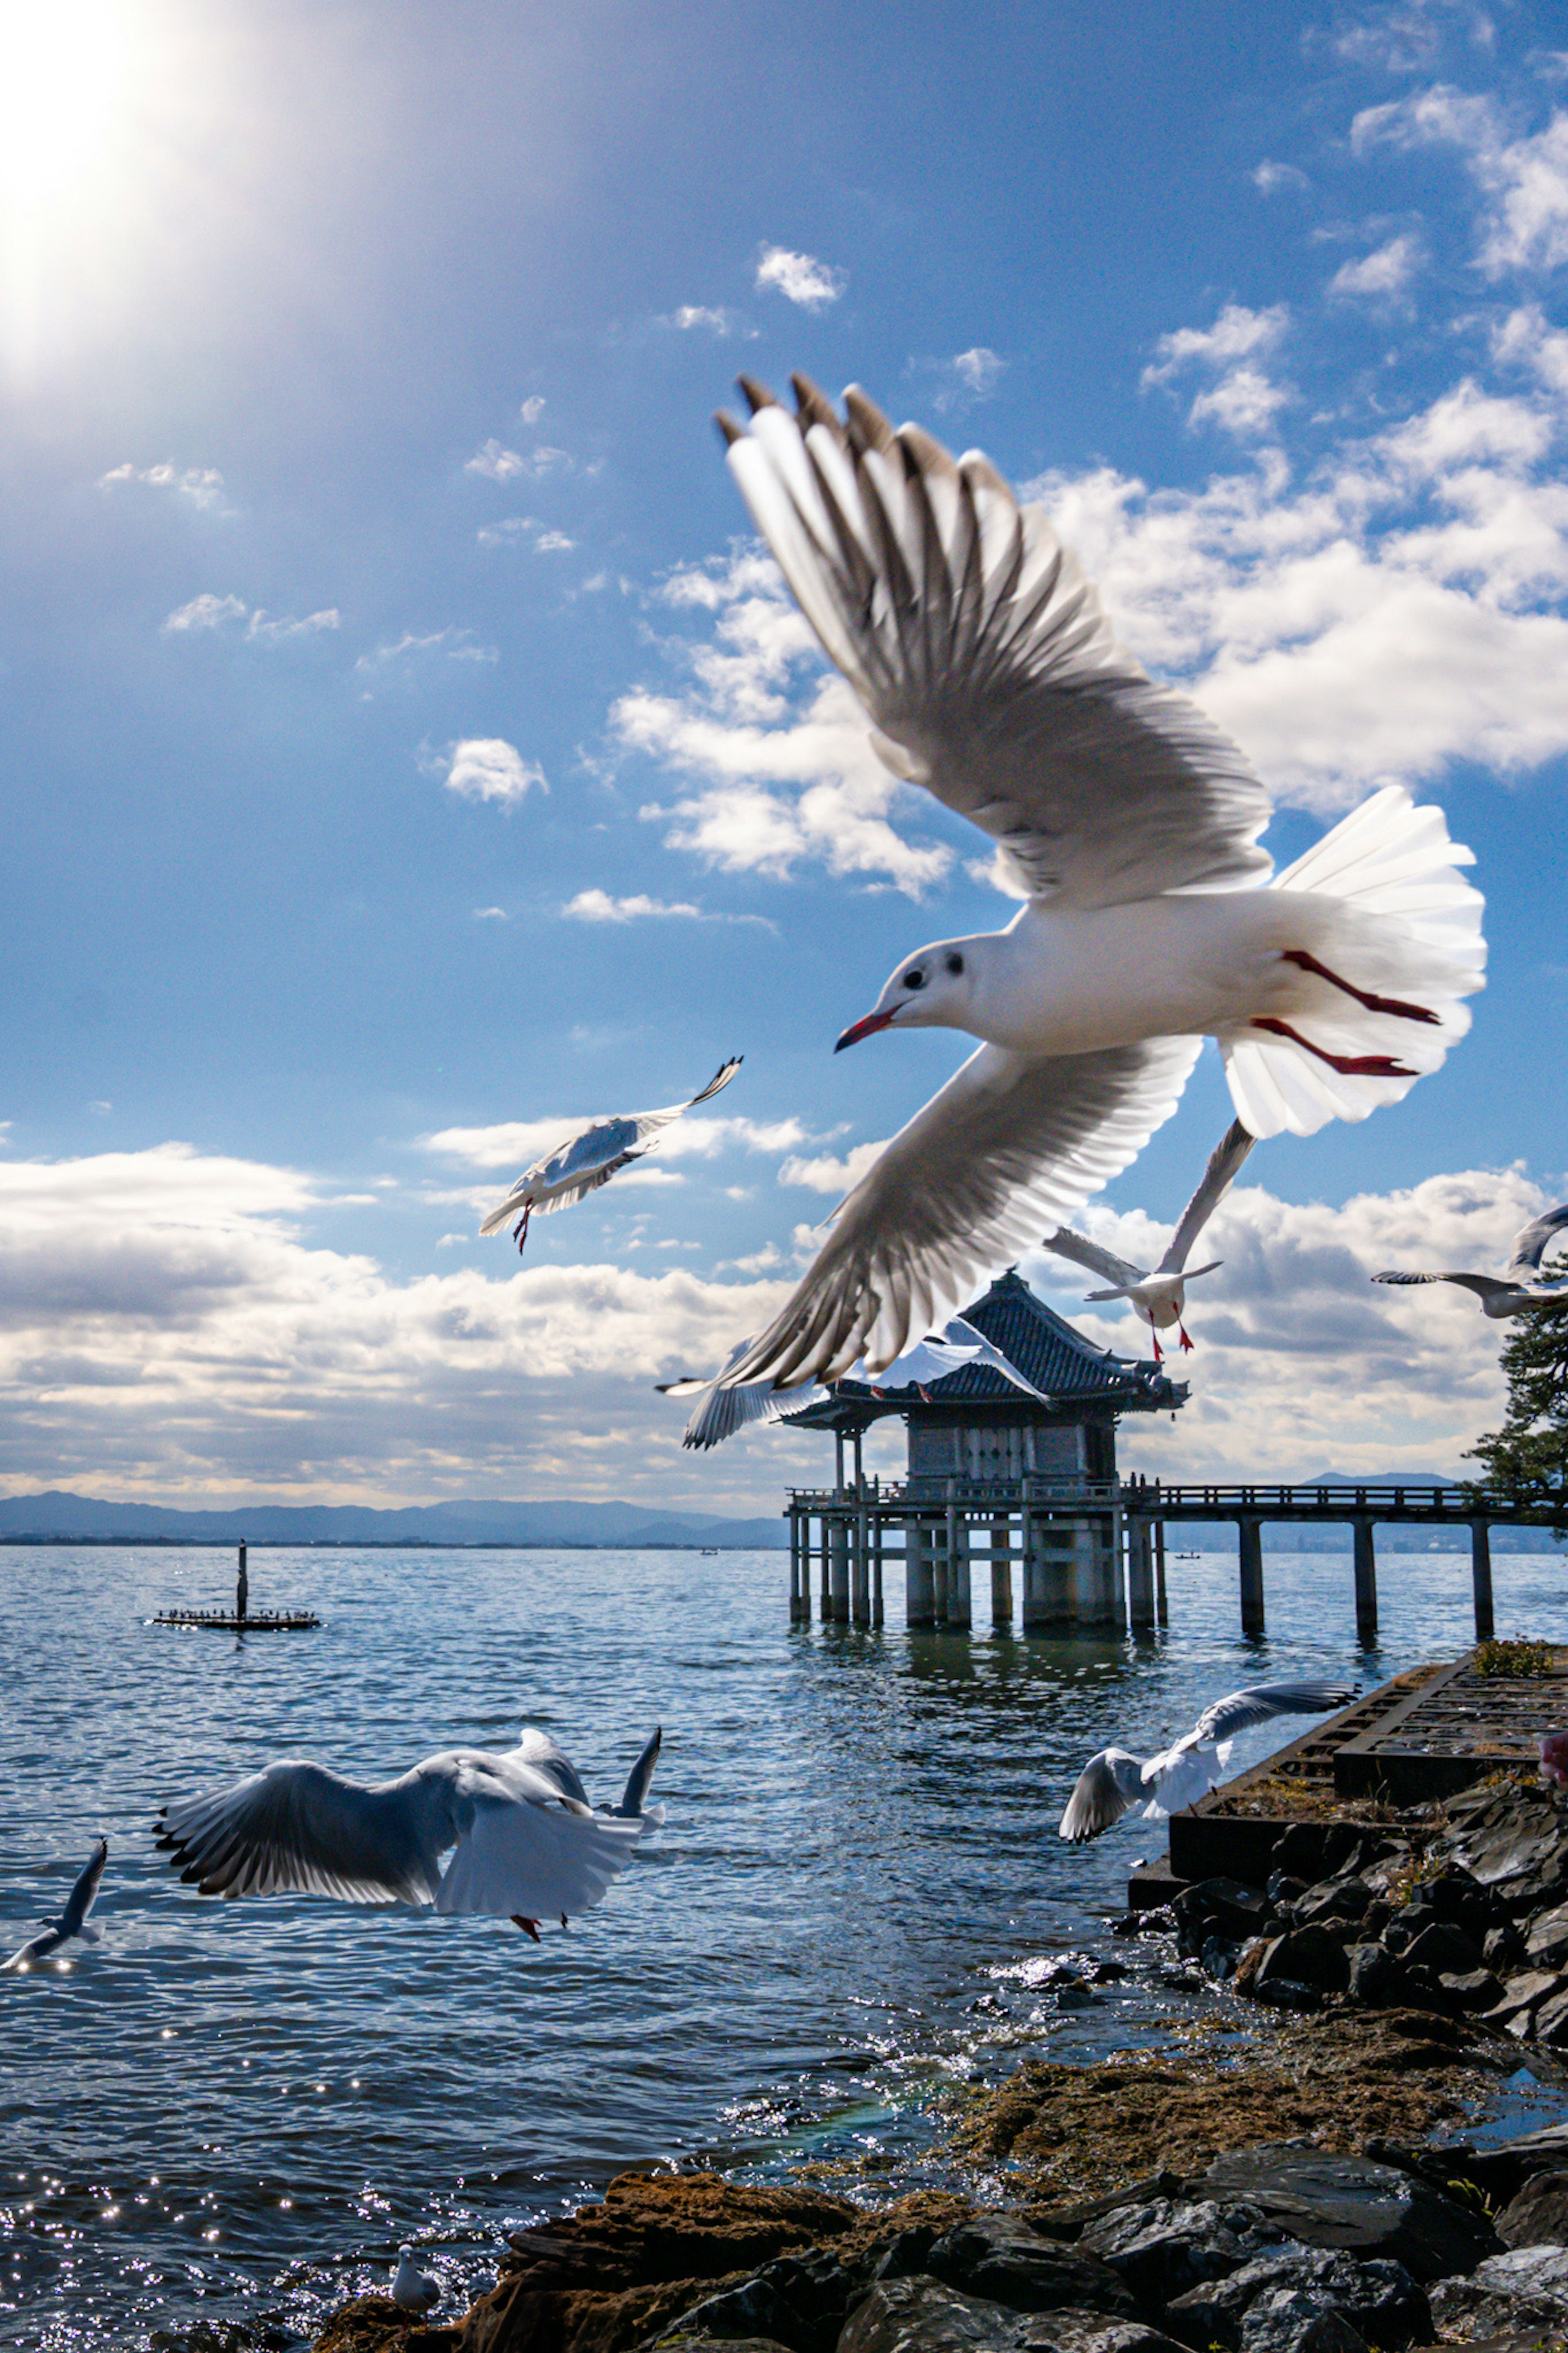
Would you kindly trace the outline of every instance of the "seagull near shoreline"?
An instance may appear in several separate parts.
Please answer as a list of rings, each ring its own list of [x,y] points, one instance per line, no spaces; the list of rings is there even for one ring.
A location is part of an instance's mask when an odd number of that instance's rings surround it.
[[[1246,1687],[1210,1704],[1189,1732],[1165,1750],[1143,1761],[1121,1748],[1110,1746],[1090,1758],[1077,1780],[1059,1824],[1059,1837],[1080,1844],[1110,1828],[1133,1806],[1145,1799],[1144,1816],[1157,1819],[1189,1807],[1217,1785],[1237,1734],[1279,1715],[1329,1713],[1349,1705],[1356,1694],[1348,1685],[1313,1679]]]
[[[75,1882],[58,1917],[45,1920],[43,1932],[24,1944],[2,1967],[6,1971],[24,1973],[73,1938],[90,1945],[101,1942],[101,1931],[87,1924],[89,1915],[97,1896],[108,1858],[108,1841],[100,1836],[89,1861]]]
[[[487,1238],[518,1219],[512,1236],[521,1254],[525,1245],[531,1213],[547,1214],[575,1204],[653,1147],[664,1129],[727,1086],[740,1069],[743,1057],[733,1057],[723,1065],[702,1091],[681,1103],[643,1113],[604,1119],[586,1125],[517,1177],[505,1198],[481,1220],[479,1235]]]
[[[237,1782],[166,1806],[155,1824],[158,1844],[200,1893],[235,1896],[283,1892],[319,1893],[357,1905],[397,1901],[445,1914],[508,1916],[538,1943],[541,1921],[583,1911],[601,1902],[612,1880],[630,1864],[644,1836],[663,1823],[663,1809],[644,1804],[662,1738],[657,1728],[633,1767],[618,1806],[594,1810],[577,1771],[550,1735],[526,1726],[516,1748],[502,1754],[459,1748],[428,1757],[398,1778],[367,1786],[303,1760],[280,1760]]]
[[[1540,1262],[1548,1245],[1568,1224],[1568,1203],[1553,1208],[1521,1228],[1514,1237],[1508,1263],[1501,1277],[1468,1271],[1424,1272],[1386,1271],[1373,1275],[1371,1281],[1384,1285],[1418,1285],[1445,1282],[1464,1287],[1479,1296],[1484,1314],[1494,1319],[1510,1318],[1527,1310],[1568,1303],[1568,1269],[1560,1262],[1554,1272],[1542,1273]]]
[[[1185,1263],[1197,1237],[1225,1195],[1253,1146],[1256,1138],[1238,1122],[1234,1122],[1211,1155],[1198,1187],[1183,1213],[1170,1244],[1156,1268],[1141,1270],[1070,1229],[1060,1229],[1045,1241],[1044,1248],[1104,1277],[1113,1287],[1086,1294],[1086,1303],[1125,1298],[1152,1333],[1155,1362],[1163,1361],[1159,1333],[1175,1326],[1182,1350],[1190,1351],[1193,1345],[1183,1323],[1186,1283],[1220,1268],[1219,1261],[1188,1271]]]
[[[887,1029],[937,1025],[969,1032],[980,1048],[892,1142],[840,1205],[828,1240],[777,1319],[717,1377],[723,1387],[833,1381],[862,1356],[873,1376],[1125,1167],[1173,1109],[1207,1033],[1219,1041],[1237,1115],[1254,1136],[1304,1133],[1400,1099],[1469,1027],[1464,998],[1482,984],[1481,899],[1457,871],[1471,856],[1449,840],[1442,813],[1391,786],[1372,797],[1265,889],[1269,860],[1257,845],[1270,800],[1241,754],[1185,696],[1154,683],[1113,638],[1091,586],[1039,509],[1024,506],[977,452],[956,460],[916,427],[895,431],[858,389],[847,393],[844,417],[802,376],[794,416],[747,379],[750,428],[721,417],[731,468],[808,622],[864,705],[883,763],[985,830],[1027,901],[1007,930],[929,944],[902,959],[872,1011],[843,1030],[840,1050]]]

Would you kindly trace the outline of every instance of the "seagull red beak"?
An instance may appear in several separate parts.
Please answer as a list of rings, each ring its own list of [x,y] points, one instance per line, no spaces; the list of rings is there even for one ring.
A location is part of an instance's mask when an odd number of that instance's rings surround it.
[[[837,1039],[833,1051],[837,1052],[889,1026],[893,1018],[892,1010],[879,1010],[868,1015],[847,1028]]]

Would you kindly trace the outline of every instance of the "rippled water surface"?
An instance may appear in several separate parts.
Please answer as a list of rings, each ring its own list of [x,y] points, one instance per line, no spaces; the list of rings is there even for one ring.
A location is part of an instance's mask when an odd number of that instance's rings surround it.
[[[492,2266],[499,2232],[635,2164],[707,2151],[724,2162],[882,2147],[898,2163],[921,2147],[931,2088],[976,2069],[998,2071],[1021,2031],[1081,2058],[1158,2033],[1174,1999],[1145,1973],[1084,2011],[1055,2015],[1032,2000],[1044,1958],[1089,1943],[1120,1902],[1131,1857],[1163,1848],[1157,1830],[1132,1823],[1085,1851],[1063,1848],[1054,1827],[1077,1766],[1109,1736],[1152,1747],[1240,1680],[1342,1670],[1371,1682],[1469,1641],[1468,1556],[1382,1555],[1383,1648],[1355,1650],[1349,1556],[1270,1558],[1268,1639],[1238,1635],[1233,1558],[1171,1559],[1172,1629],[1156,1639],[1105,1642],[786,1627],[787,1560],[776,1554],[253,1551],[252,1607],[316,1607],[321,1631],[244,1638],[154,1628],[157,1609],[224,1599],[232,1556],[178,1549],[0,1547],[0,1746],[12,1808],[0,1858],[0,1949],[12,1950],[61,1899],[101,1829],[112,1851],[95,1918],[106,1935],[68,1970],[0,1977],[0,2345],[140,2345],[202,2320],[262,2317],[297,2336],[342,2295],[380,2283],[399,2240],[413,2239],[453,2297]],[[657,1788],[668,1822],[601,1907],[535,1948],[507,1924],[275,1897],[225,1905],[183,1887],[153,1849],[148,1824],[159,1801],[294,1753],[377,1777],[451,1744],[507,1746],[524,1720],[554,1731],[597,1796],[612,1797],[653,1722],[667,1729]],[[1498,1628],[1565,1638],[1563,1567],[1552,1556],[1497,1556]]]

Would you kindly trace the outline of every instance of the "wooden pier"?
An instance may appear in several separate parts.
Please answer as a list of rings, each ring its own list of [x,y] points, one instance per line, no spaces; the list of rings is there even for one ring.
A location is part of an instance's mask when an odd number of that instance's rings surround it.
[[[158,1613],[152,1623],[175,1629],[247,1632],[318,1630],[322,1623],[318,1616],[308,1611],[251,1613],[248,1604],[247,1546],[242,1541],[237,1553],[236,1599],[233,1611],[219,1609],[175,1609]]]

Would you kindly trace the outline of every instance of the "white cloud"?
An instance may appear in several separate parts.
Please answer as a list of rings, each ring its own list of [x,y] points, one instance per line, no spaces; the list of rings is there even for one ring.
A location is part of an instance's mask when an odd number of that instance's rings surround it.
[[[1471,175],[1486,199],[1478,258],[1484,270],[1494,279],[1521,270],[1548,271],[1568,259],[1568,112],[1556,110],[1544,128],[1531,136],[1510,138],[1507,120],[1493,99],[1436,85],[1414,96],[1362,111],[1352,123],[1352,144],[1359,153],[1382,142],[1405,148],[1436,144],[1450,144],[1461,150]]]
[[[843,1156],[786,1157],[778,1171],[780,1184],[795,1186],[834,1196],[842,1195],[860,1180],[886,1148],[887,1138],[856,1145]]]
[[[99,487],[107,489],[121,484],[138,484],[171,491],[198,510],[231,516],[235,511],[226,505],[224,496],[224,479],[220,471],[208,468],[178,468],[168,462],[140,469],[127,461],[99,477]]]
[[[894,804],[917,808],[921,799],[890,776],[875,755],[859,706],[842,680],[816,675],[802,685],[800,671],[821,671],[815,640],[767,556],[748,550],[722,565],[696,567],[671,575],[660,594],[667,606],[714,614],[714,637],[686,650],[689,681],[673,695],[640,688],[620,698],[611,712],[611,729],[625,750],[639,752],[696,785],[668,807],[651,804],[641,814],[667,828],[664,840],[724,870],[786,876],[803,860],[821,861],[833,873],[882,874],[913,896],[948,871],[952,860],[946,847],[907,842],[889,820]]]
[[[464,739],[452,745],[445,782],[448,789],[462,797],[499,803],[509,808],[521,802],[534,786],[548,791],[544,772],[536,762],[525,761],[519,750],[503,739]]]
[[[1344,263],[1331,280],[1328,290],[1330,296],[1385,299],[1402,292],[1408,285],[1421,259],[1420,241],[1411,234],[1396,236],[1361,259]]]
[[[1499,365],[1522,367],[1536,375],[1542,385],[1556,395],[1568,395],[1568,333],[1551,326],[1540,306],[1532,303],[1515,310],[1493,329],[1490,353]]]
[[[336,608],[324,609],[303,617],[269,617],[262,608],[250,609],[237,596],[204,593],[169,615],[162,626],[164,632],[198,632],[223,628],[231,622],[246,619],[245,640],[275,646],[327,630],[337,630],[342,619]]]
[[[479,527],[477,533],[478,543],[484,546],[516,545],[528,540],[536,553],[567,552],[574,548],[577,543],[559,530],[544,527],[531,516],[512,516]]]
[[[1279,409],[1287,404],[1291,396],[1254,365],[1242,365],[1227,371],[1215,385],[1194,397],[1187,417],[1192,426],[1211,420],[1240,439],[1255,438],[1269,431]]]
[[[912,361],[911,373],[935,380],[934,406],[940,413],[962,413],[979,401],[991,397],[1008,363],[989,347],[974,346],[950,358]]]
[[[1215,381],[1194,397],[1187,417],[1193,427],[1209,420],[1241,438],[1254,438],[1268,432],[1279,409],[1292,396],[1274,383],[1258,364],[1259,356],[1277,348],[1286,331],[1289,313],[1283,304],[1260,311],[1235,303],[1225,305],[1210,329],[1181,328],[1159,337],[1155,360],[1142,371],[1142,386],[1165,384],[1191,367],[1213,372]]]
[[[405,632],[399,639],[384,643],[356,659],[355,671],[371,674],[396,666],[408,667],[425,656],[435,655],[452,660],[490,664],[499,660],[497,649],[482,644],[470,628],[449,626],[440,630],[427,633]]]
[[[1306,174],[1297,166],[1265,159],[1255,167],[1248,175],[1258,191],[1267,196],[1287,188],[1300,190],[1307,188],[1310,184]]]
[[[521,404],[519,414],[522,421],[531,427],[537,423],[547,404],[544,396],[534,395],[529,397]]]
[[[506,909],[493,905],[473,910],[473,919],[477,921],[493,921],[507,922],[509,918]]]
[[[648,918],[678,918],[736,924],[753,925],[775,931],[777,927],[767,918],[752,913],[710,913],[691,902],[664,902],[642,893],[616,898],[600,888],[590,888],[576,894],[561,911],[563,916],[586,922],[620,923]]]
[[[556,529],[549,529],[540,534],[534,543],[536,553],[567,552],[573,550],[576,543],[572,538]]]
[[[839,300],[848,283],[846,272],[808,255],[769,244],[761,249],[754,280],[758,290],[774,288],[794,304],[816,311]]]
[[[551,1154],[571,1136],[597,1119],[618,1114],[589,1112],[478,1127],[452,1127],[419,1139],[423,1147],[433,1154],[479,1169],[521,1169]],[[661,1134],[657,1145],[659,1159],[710,1158],[733,1146],[759,1154],[789,1153],[813,1139],[797,1118],[759,1123],[742,1115],[705,1115],[692,1113]]]
[[[744,323],[739,313],[721,306],[684,304],[658,322],[681,332],[702,332],[720,339],[727,339],[744,332]]]
[[[531,470],[527,460],[518,452],[504,446],[492,436],[466,464],[464,470],[490,480],[506,480],[525,474]]]

